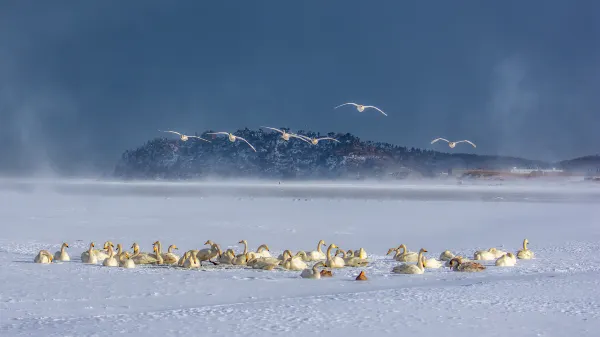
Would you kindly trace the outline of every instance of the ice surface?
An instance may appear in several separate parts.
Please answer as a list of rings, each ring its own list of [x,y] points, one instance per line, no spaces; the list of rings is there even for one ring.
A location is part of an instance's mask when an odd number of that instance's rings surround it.
[[[436,336],[596,336],[600,328],[600,210],[597,189],[583,188],[516,186],[388,186],[323,184],[319,186],[294,184],[129,184],[90,182],[44,184],[0,184],[0,281],[0,336],[105,336],[120,332],[127,335],[246,336],[297,336],[324,332],[331,336]],[[240,252],[239,240],[247,239],[251,250],[266,242],[276,257],[283,249],[314,251],[319,238],[347,249],[365,248],[373,262],[367,267],[336,270],[332,279],[304,280],[295,271],[265,271],[209,265],[202,270],[182,270],[168,267],[140,266],[131,270],[81,264],[79,256],[91,241],[121,243],[127,248],[137,241],[145,252],[157,238],[166,246],[175,243],[182,251],[201,248],[207,238]],[[398,263],[384,255],[388,248],[404,243],[413,251],[426,247],[434,258],[446,249],[471,256],[474,251],[494,246],[515,252],[526,237],[537,258],[530,261],[519,260],[515,268],[489,267],[485,272],[475,274],[450,272],[447,268],[426,271],[424,275],[392,275],[389,270]],[[72,262],[42,265],[31,262],[39,249],[58,250],[63,241],[69,242]],[[353,280],[362,269],[370,279],[365,283]],[[225,191],[214,197],[210,191]]]

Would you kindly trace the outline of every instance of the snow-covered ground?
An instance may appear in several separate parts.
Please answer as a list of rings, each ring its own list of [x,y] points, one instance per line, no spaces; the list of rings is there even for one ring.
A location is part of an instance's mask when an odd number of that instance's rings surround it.
[[[242,336],[301,335],[326,332],[330,336],[376,336],[391,335],[414,336],[597,336],[600,326],[600,211],[597,188],[574,189],[492,186],[419,186],[391,188],[369,186],[355,187],[331,185],[296,187],[254,184],[256,193],[247,185],[227,185],[231,194],[211,197],[206,191],[217,187],[196,186],[199,198],[183,185],[160,185],[160,190],[144,189],[141,184],[92,183],[66,184],[31,188],[3,183],[0,187],[0,282],[0,336],[107,336],[118,332],[128,335]],[[107,240],[129,247],[135,241],[147,252],[158,238],[164,246],[174,243],[183,251],[201,248],[207,238],[241,252],[240,239],[246,239],[252,249],[266,242],[276,257],[283,249],[314,251],[319,238],[347,249],[366,248],[372,263],[367,267],[335,270],[333,279],[303,280],[296,271],[264,271],[210,265],[198,271],[158,266],[140,266],[132,270],[81,264],[79,256],[92,240],[100,245]],[[389,272],[398,263],[385,256],[387,249],[405,243],[411,251],[426,248],[430,257],[437,257],[445,249],[470,256],[475,250],[496,247],[515,252],[526,237],[538,258],[530,261],[519,260],[516,267],[498,268],[490,260],[488,269],[480,273],[457,273],[445,268],[427,271],[422,275],[396,275]],[[33,256],[41,249],[58,250],[62,242],[69,242],[72,262],[47,265],[33,264]],[[368,282],[353,281],[361,269],[366,271]],[[390,190],[403,190],[393,196]]]

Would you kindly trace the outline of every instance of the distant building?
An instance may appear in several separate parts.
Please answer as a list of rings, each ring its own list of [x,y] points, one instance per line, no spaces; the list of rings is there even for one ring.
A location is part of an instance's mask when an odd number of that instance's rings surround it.
[[[510,173],[523,174],[530,174],[534,172],[549,173],[557,173],[564,172],[564,170],[560,169],[553,168],[551,169],[528,169],[513,167],[510,171]]]

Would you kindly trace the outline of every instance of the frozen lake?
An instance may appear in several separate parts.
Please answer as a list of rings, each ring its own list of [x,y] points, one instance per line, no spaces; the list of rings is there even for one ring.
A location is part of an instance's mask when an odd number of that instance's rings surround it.
[[[116,333],[137,336],[151,331],[155,335],[238,336],[304,336],[310,333],[326,333],[330,336],[429,336],[442,333],[448,336],[595,336],[600,328],[600,189],[586,185],[568,186],[468,186],[420,184],[406,185],[264,183],[192,184],[0,181],[0,274],[4,283],[0,295],[0,334],[8,336],[104,336]],[[108,240],[128,248],[136,241],[146,253],[156,240],[181,247],[178,253],[200,248],[208,238],[239,253],[243,248],[236,242],[246,239],[252,251],[265,242],[275,257],[285,249],[312,251],[321,239],[345,249],[365,248],[372,262],[368,267],[334,270],[334,278],[303,280],[297,271],[262,271],[238,267],[208,266],[197,271],[160,266],[139,266],[133,270],[81,264],[79,256],[93,240],[98,246]],[[536,260],[518,260],[516,267],[493,267],[494,261],[484,261],[488,268],[480,273],[457,273],[446,268],[426,270],[423,275],[396,275],[389,272],[398,263],[384,253],[404,242],[412,252],[426,247],[429,257],[437,257],[446,249],[471,257],[474,251],[494,247],[516,252],[527,237]],[[39,249],[58,250],[62,242],[70,243],[71,262],[42,265],[31,262]],[[362,269],[370,279],[364,283],[353,280]]]

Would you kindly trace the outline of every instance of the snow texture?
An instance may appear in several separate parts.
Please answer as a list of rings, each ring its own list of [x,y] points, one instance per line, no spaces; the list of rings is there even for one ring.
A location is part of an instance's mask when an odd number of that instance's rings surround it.
[[[260,184],[221,185],[223,193],[212,197],[205,192],[218,189],[218,184],[119,184],[99,183],[10,184],[0,183],[0,273],[3,285],[0,294],[0,336],[107,336],[117,333],[132,336],[151,335],[170,336],[300,336],[325,333],[329,336],[576,336],[596,336],[600,328],[600,209],[597,202],[584,202],[600,193],[592,189],[490,186],[400,186],[392,187],[331,184],[295,186]],[[165,246],[175,243],[181,250],[199,249],[208,238],[239,253],[242,248],[238,241],[247,239],[251,250],[266,242],[275,257],[285,249],[312,251],[320,238],[346,249],[366,248],[372,262],[368,267],[334,270],[334,278],[305,280],[295,271],[261,271],[229,266],[207,266],[198,271],[159,266],[136,266],[135,270],[82,264],[79,256],[93,240],[100,246],[106,239],[129,248],[134,241],[146,252],[158,238]],[[472,257],[473,251],[493,247],[516,252],[527,237],[537,259],[518,261],[515,267],[495,267],[492,260],[483,262],[489,267],[481,273],[457,273],[446,268],[426,270],[423,275],[396,275],[389,272],[397,263],[384,253],[404,242],[412,252],[426,247],[428,257],[437,257],[445,249]],[[39,249],[58,251],[62,242],[68,242],[71,262],[42,265],[31,262]],[[353,280],[364,269],[369,280],[361,283]],[[390,197],[388,191],[402,191],[399,197]],[[451,192],[454,198],[438,197]],[[531,195],[540,197],[522,203]]]

